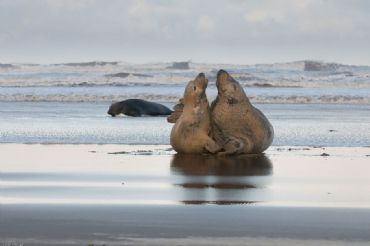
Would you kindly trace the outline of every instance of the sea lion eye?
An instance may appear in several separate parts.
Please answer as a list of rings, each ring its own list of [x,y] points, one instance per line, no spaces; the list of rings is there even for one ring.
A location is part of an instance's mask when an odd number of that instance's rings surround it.
[[[228,96],[227,99],[227,103],[230,104],[235,104],[237,102],[236,99],[230,96]]]

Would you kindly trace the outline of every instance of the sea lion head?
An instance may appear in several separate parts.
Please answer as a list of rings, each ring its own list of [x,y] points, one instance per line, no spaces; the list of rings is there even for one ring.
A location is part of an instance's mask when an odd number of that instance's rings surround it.
[[[225,71],[223,70],[219,70],[217,74],[217,79],[216,84],[218,91],[218,96],[221,100],[225,100],[229,105],[237,104],[241,102],[249,101],[241,85],[230,75]]]
[[[186,104],[190,102],[196,103],[197,100],[206,97],[205,92],[206,89],[208,84],[208,80],[205,76],[204,73],[200,73],[196,78],[188,83],[185,89],[184,96],[184,103]]]
[[[119,103],[118,102],[116,103],[112,103],[107,113],[113,117],[114,117],[119,114],[121,113],[121,108]]]

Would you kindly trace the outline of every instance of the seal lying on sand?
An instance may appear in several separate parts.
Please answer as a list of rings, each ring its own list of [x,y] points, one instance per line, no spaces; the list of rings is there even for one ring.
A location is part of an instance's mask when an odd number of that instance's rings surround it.
[[[185,89],[183,100],[184,106],[183,111],[173,127],[171,132],[170,141],[173,148],[179,153],[198,153],[209,152],[214,153],[220,150],[220,147],[209,136],[211,128],[210,124],[211,120],[210,119],[209,104],[205,92],[208,82],[203,73],[200,73],[196,78],[188,83]]]
[[[128,99],[120,102],[114,103],[110,106],[110,107],[107,113],[114,117],[119,114],[122,113],[129,116],[134,116],[136,117],[144,115],[156,116],[161,115],[169,115],[173,112],[170,109],[165,106],[161,104],[147,101],[139,99]]]
[[[263,113],[252,105],[249,100],[240,84],[235,80],[224,70],[220,70],[217,75],[216,85],[218,90],[218,94],[216,98],[212,103],[211,108],[212,130],[212,135],[218,144],[223,147],[224,151],[218,154],[241,154],[260,153],[267,149],[272,143],[274,135],[273,127]]]

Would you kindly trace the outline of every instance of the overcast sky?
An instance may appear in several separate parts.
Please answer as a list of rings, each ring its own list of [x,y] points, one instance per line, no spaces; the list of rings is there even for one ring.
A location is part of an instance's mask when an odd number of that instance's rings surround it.
[[[179,0],[24,0],[0,0],[0,62],[29,62],[48,63],[74,61],[105,60],[116,60],[141,63],[159,61],[190,60],[197,62],[253,64],[311,59],[352,64],[370,64],[370,1],[363,0]]]

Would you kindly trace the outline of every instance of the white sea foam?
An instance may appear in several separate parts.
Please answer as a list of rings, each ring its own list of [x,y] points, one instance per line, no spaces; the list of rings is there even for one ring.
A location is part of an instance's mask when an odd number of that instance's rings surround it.
[[[9,102],[13,101],[18,102],[38,102],[36,101],[45,102],[104,102],[119,101],[131,98],[138,98],[153,101],[172,102],[176,102],[179,98],[178,96],[164,95],[132,94],[128,96],[126,95],[65,95],[61,94],[47,95],[39,95],[25,94],[27,95],[19,94],[14,95],[0,95],[0,101]]]
[[[161,101],[177,101],[182,94],[184,85],[191,80],[200,72],[205,72],[209,80],[209,87],[214,86],[218,69],[222,68],[228,71],[248,90],[252,88],[260,88],[262,92],[268,90],[268,94],[260,93],[249,95],[254,102],[265,103],[349,103],[368,104],[370,91],[370,66],[354,66],[330,63],[303,61],[298,62],[251,65],[244,65],[189,63],[189,69],[171,69],[171,63],[136,64],[121,62],[91,62],[87,63],[39,65],[35,64],[8,64],[0,67],[0,101],[61,101],[65,102],[72,101],[115,101],[133,97]],[[273,88],[307,88],[296,93],[282,94]],[[322,89],[336,90],[339,88],[344,90],[333,93],[320,93]],[[168,87],[165,91],[159,92],[164,87]],[[318,93],[311,93],[316,88]],[[167,89],[174,86],[174,90]],[[350,89],[351,93],[345,92]],[[137,88],[135,92],[131,90]]]
[[[59,94],[47,95],[17,94],[15,95],[0,95],[0,101],[7,102],[57,102],[107,102],[120,101],[132,98],[138,98],[151,101],[166,102],[176,103],[181,96],[173,95],[138,94],[122,95],[67,95]],[[252,103],[274,103],[285,104],[327,103],[334,104],[332,103],[346,104],[344,103],[353,104],[370,104],[370,96],[366,97],[362,96],[350,96],[338,95],[314,96],[310,95],[304,96],[265,96],[250,96],[249,98]]]
[[[12,67],[0,67],[0,86],[52,86],[107,85],[152,84],[182,84],[192,79],[198,72],[205,72],[212,82],[215,79],[218,69],[227,69],[237,79],[245,85],[252,86],[257,83],[261,84],[265,83],[274,86],[324,87],[333,87],[342,86],[355,88],[362,87],[370,88],[370,67],[364,66],[354,66],[326,63],[317,63],[323,68],[316,71],[304,71],[306,61],[300,61],[298,62],[255,65],[204,64],[198,63],[190,63],[189,68],[184,70],[168,69],[170,63],[134,64],[119,62],[114,65],[110,64],[106,65],[82,66],[48,65],[12,64]],[[131,75],[123,78],[108,76],[117,73],[127,73]],[[136,75],[147,75],[146,77]]]

